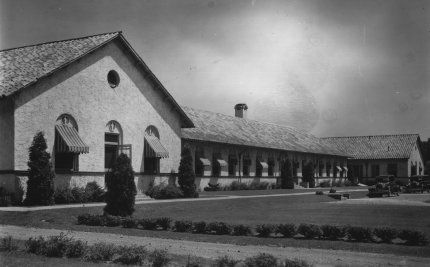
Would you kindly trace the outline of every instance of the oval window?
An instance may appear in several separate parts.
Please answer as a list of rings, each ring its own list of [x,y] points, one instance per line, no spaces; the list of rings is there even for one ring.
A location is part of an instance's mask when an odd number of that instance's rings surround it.
[[[111,88],[114,88],[119,85],[120,80],[119,76],[117,72],[113,70],[112,70],[108,72],[107,79],[109,84]]]

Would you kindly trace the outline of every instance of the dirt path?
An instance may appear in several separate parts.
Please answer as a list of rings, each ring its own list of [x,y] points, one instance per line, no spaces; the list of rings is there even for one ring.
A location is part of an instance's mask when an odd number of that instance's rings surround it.
[[[113,243],[119,245],[129,245],[133,244],[146,245],[150,249],[167,249],[169,253],[173,254],[186,256],[191,255],[210,259],[214,259],[220,256],[228,255],[237,259],[243,259],[261,252],[269,253],[279,258],[302,259],[317,266],[430,266],[430,258],[415,257],[386,254],[365,253],[337,250],[311,249],[301,248],[258,246],[243,246],[237,245],[179,240],[165,239],[146,237],[128,236],[113,234],[89,232],[70,231],[69,234],[77,239],[84,240],[91,244],[97,242],[102,242]],[[16,226],[4,225],[0,225],[0,237],[2,237],[10,235],[17,239],[23,240],[40,235],[45,236],[58,235],[65,230],[29,228]]]

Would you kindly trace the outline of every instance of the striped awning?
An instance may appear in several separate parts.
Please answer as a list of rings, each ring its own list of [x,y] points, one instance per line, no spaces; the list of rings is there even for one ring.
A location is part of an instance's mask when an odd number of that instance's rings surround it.
[[[217,159],[217,163],[218,162],[220,166],[224,167],[228,165],[226,161],[222,159]]]
[[[268,164],[266,162],[260,161],[259,160],[259,164],[260,164],[262,168],[267,169],[268,168]]]
[[[89,153],[89,147],[85,143],[80,137],[76,129],[73,127],[65,125],[56,125],[55,127],[58,134],[60,138],[56,138],[55,144],[57,152],[62,152],[83,153]]]
[[[159,139],[154,135],[145,134],[145,142],[144,146],[145,153],[145,157],[147,157],[168,158],[169,154],[167,150],[161,143]]]
[[[341,167],[340,166],[336,166],[336,167],[339,171],[343,171]]]
[[[347,167],[343,167],[344,171],[348,172],[348,168]]]
[[[204,158],[200,158],[200,162],[205,166],[211,166],[211,163],[208,159]]]

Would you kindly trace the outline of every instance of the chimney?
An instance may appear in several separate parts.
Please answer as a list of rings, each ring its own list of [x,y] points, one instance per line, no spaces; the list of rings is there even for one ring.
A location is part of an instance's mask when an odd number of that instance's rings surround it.
[[[246,104],[244,103],[238,103],[240,104],[236,104],[234,108],[235,110],[235,117],[247,119],[247,110],[248,108]]]

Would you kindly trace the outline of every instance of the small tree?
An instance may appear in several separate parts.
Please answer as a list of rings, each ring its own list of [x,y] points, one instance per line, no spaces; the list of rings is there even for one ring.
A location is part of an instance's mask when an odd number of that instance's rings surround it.
[[[304,163],[302,174],[303,180],[304,182],[308,182],[310,188],[314,188],[315,187],[314,170],[313,163],[310,161],[305,164]]]
[[[26,205],[50,205],[54,204],[54,181],[55,175],[52,169],[51,157],[49,153],[46,151],[47,147],[43,132],[37,132],[29,149],[28,173],[29,172],[27,184],[27,194],[24,203]]]
[[[294,187],[294,183],[292,174],[292,165],[290,160],[288,159],[281,161],[281,188],[286,189],[293,189]]]
[[[134,174],[129,157],[125,154],[121,154],[116,160],[111,170],[106,175],[106,181],[107,191],[105,196],[106,204],[104,211],[107,214],[118,216],[130,216],[134,212],[135,198],[137,192],[136,187],[134,180]]]
[[[192,165],[192,161],[193,161],[191,153],[189,149],[188,148],[184,148],[181,155],[181,159],[178,174],[178,182],[182,191],[183,191],[184,197],[198,197],[198,192],[196,191],[195,178],[195,174]]]

